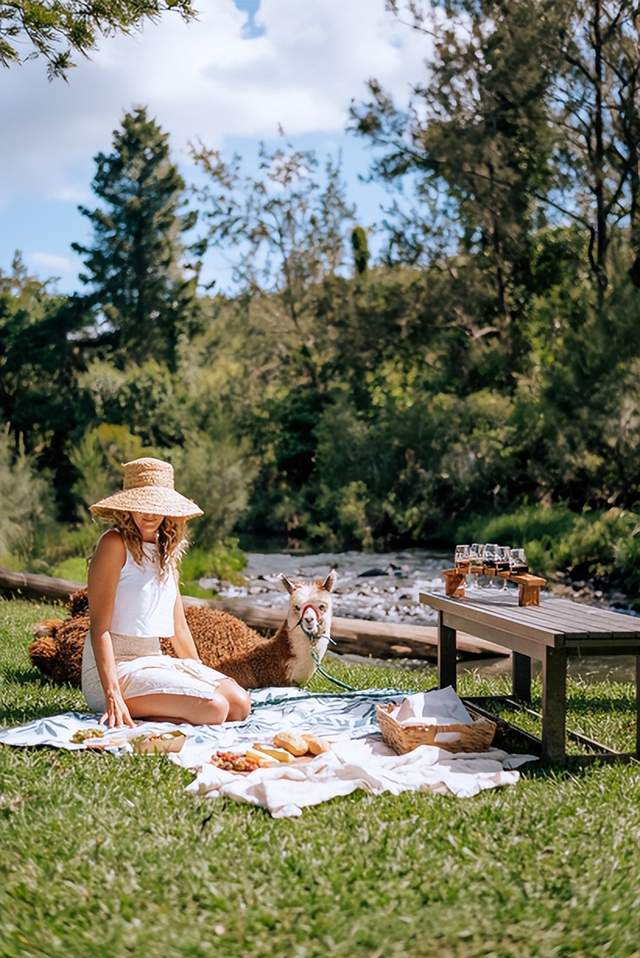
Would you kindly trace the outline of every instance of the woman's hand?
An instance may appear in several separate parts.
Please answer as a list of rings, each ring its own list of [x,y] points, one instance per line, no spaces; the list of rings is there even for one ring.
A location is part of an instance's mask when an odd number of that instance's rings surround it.
[[[131,727],[135,727],[135,723],[130,714],[127,706],[119,688],[107,692],[105,696],[106,702],[106,711],[102,716],[100,720],[101,725],[106,718],[109,728],[125,725]]]

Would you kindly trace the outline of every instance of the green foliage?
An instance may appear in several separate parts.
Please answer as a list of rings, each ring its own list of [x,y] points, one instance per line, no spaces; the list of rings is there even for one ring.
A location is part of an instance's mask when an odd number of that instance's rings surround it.
[[[186,396],[180,378],[157,360],[151,359],[140,364],[128,363],[123,370],[104,360],[95,360],[79,377],[79,384],[91,399],[95,417],[98,421],[126,426],[147,448],[173,445],[182,442],[192,423],[192,417],[186,405]]]
[[[210,548],[229,534],[247,505],[254,469],[247,443],[240,442],[231,435],[221,433],[214,435],[194,429],[186,438],[183,446],[166,451],[166,456],[173,463],[176,476],[176,486],[199,505],[205,514],[192,521],[191,530],[194,543],[205,548]]]
[[[351,237],[355,270],[357,274],[362,275],[367,271],[370,254],[366,231],[362,226],[357,226],[352,230]]]
[[[535,542],[544,548],[550,549],[573,529],[577,516],[564,506],[545,507],[538,505],[522,506],[515,511],[489,517],[483,516],[470,517],[461,521],[457,526],[455,534],[457,541],[464,542],[480,541],[523,546]]]
[[[0,65],[4,67],[20,64],[35,57],[43,57],[46,63],[49,79],[56,77],[65,78],[74,66],[76,55],[87,56],[96,49],[100,37],[119,33],[128,34],[141,27],[145,21],[155,22],[167,11],[177,11],[185,21],[193,18],[196,12],[190,0],[118,0],[117,4],[94,1],[80,5],[69,0],[57,0],[53,3],[42,0],[15,0],[10,4],[3,4],[1,12],[2,26],[0,33]]]
[[[89,505],[103,498],[120,488],[122,484],[122,463],[145,455],[152,456],[157,455],[153,448],[145,446],[140,438],[131,434],[125,426],[104,423],[89,430],[70,454],[71,461],[79,473],[74,489],[87,509]]]
[[[85,558],[79,557],[68,558],[54,566],[51,570],[50,574],[56,577],[86,584],[87,578],[87,562]]]
[[[15,559],[26,560],[33,552],[53,520],[54,511],[53,492],[49,476],[38,472],[32,457],[26,451],[21,438],[15,448],[8,423],[0,430],[0,501],[2,505],[0,512],[0,556],[11,555]]]
[[[181,564],[181,575],[188,580],[196,580],[206,577],[216,577],[224,581],[238,584],[243,581],[242,572],[246,565],[246,557],[240,549],[236,538],[230,537],[215,543],[209,550],[196,546],[188,550]]]
[[[240,585],[245,581],[242,572],[246,565],[246,558],[238,546],[238,540],[234,538],[228,538],[222,541],[217,542],[210,548],[206,549],[196,546],[189,550],[182,561],[180,571],[181,590],[182,594],[205,598],[217,595],[214,591],[201,587],[198,580],[202,578],[217,578],[222,581]]]
[[[124,115],[120,129],[114,131],[113,153],[96,155],[97,170],[91,187],[104,206],[93,209],[79,207],[94,229],[93,244],[88,246],[73,242],[72,248],[83,257],[86,271],[79,278],[91,288],[90,301],[99,307],[114,332],[114,347],[128,361],[142,362],[149,356],[166,363],[173,372],[177,369],[180,353],[189,337],[200,328],[201,317],[196,292],[200,261],[184,263],[185,252],[194,255],[203,250],[199,242],[187,248],[182,236],[192,230],[198,217],[195,211],[180,212],[186,203],[184,193],[186,184],[170,159],[168,137],[141,106]]]
[[[613,508],[598,516],[582,516],[577,519],[572,529],[556,546],[556,555],[561,567],[568,569],[575,577],[606,579],[611,577],[619,579],[622,568],[628,573],[635,572],[636,576],[640,571],[639,567],[633,568],[633,557],[638,555],[637,541],[640,534],[640,515]]]
[[[37,560],[48,563],[50,567],[55,567],[66,560],[80,557],[84,559],[90,555],[101,532],[101,527],[95,519],[91,518],[81,524],[73,525],[58,523],[50,527],[42,538],[37,555]]]

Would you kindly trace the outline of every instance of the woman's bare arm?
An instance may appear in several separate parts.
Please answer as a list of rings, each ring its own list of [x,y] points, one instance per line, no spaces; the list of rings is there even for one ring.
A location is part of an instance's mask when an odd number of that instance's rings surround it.
[[[88,596],[91,638],[97,669],[107,703],[107,715],[113,700],[121,698],[110,631],[116,590],[121,570],[126,558],[125,546],[119,532],[109,531],[101,537],[91,561],[88,574]],[[129,716],[129,724],[134,724]]]
[[[200,657],[196,646],[186,620],[182,598],[179,592],[178,593],[174,608],[174,635],[172,638],[172,645],[178,657],[183,658],[192,658],[200,661]]]

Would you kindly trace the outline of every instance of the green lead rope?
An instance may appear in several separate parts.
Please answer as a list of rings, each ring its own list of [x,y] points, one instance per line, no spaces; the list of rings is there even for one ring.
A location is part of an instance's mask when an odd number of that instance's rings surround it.
[[[337,686],[350,691],[358,691],[352,686],[332,676],[321,666],[320,661],[321,661],[315,647],[315,644],[311,643],[311,655],[316,667],[316,671],[323,677]],[[334,640],[329,636],[325,636],[331,644],[336,644]]]

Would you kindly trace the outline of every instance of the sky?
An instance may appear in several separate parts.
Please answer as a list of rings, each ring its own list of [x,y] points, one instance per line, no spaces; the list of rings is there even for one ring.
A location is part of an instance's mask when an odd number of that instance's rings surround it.
[[[350,99],[366,99],[366,80],[375,76],[400,106],[407,103],[411,83],[423,78],[429,41],[385,12],[383,0],[196,0],[199,19],[188,24],[172,13],[130,36],[103,39],[89,60],[82,59],[67,81],[47,79],[45,61],[37,59],[1,72],[0,81],[0,269],[8,270],[15,250],[20,249],[31,272],[42,277],[57,276],[61,293],[83,288],[77,277],[81,263],[69,244],[90,240],[89,224],[77,209],[78,204],[96,205],[90,188],[97,151],[110,151],[113,133],[127,109],[144,104],[170,137],[172,155],[188,184],[197,178],[188,154],[188,143],[200,141],[230,157],[233,152],[241,153],[248,171],[256,168],[259,140],[275,144],[280,124],[295,148],[316,149],[320,158],[340,152],[348,199],[357,205],[359,222],[367,227],[380,219],[380,206],[389,203],[389,194],[379,185],[362,183],[357,176],[367,174],[372,151],[366,141],[345,132]],[[216,279],[217,289],[230,288],[232,261],[212,251],[206,260],[202,280]]]

